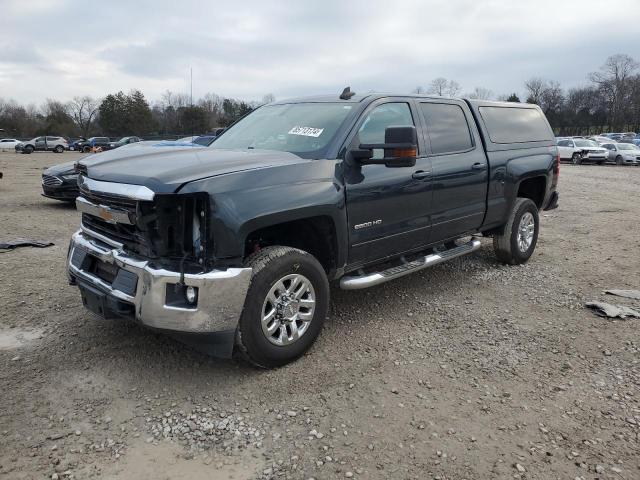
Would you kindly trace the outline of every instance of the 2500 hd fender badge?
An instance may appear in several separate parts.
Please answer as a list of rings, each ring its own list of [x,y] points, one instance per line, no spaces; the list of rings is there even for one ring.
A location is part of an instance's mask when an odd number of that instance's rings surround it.
[[[382,219],[376,219],[376,220],[354,225],[354,230],[359,230],[364,228],[368,228],[374,226],[381,225],[382,223]]]

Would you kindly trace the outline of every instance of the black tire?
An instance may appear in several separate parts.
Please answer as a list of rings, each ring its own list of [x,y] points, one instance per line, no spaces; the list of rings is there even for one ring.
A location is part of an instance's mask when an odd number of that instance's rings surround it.
[[[617,156],[615,160],[616,164],[616,165],[621,166],[623,165],[623,159],[621,155]]]
[[[527,262],[531,256],[536,246],[539,230],[539,220],[538,209],[534,202],[527,198],[517,198],[512,211],[503,229],[502,233],[494,235],[493,240],[494,246],[494,250],[499,261],[508,264],[515,265]],[[519,248],[518,241],[518,234],[521,220],[526,213],[532,214],[534,225],[533,237],[528,248],[524,252]]]
[[[604,161],[599,161],[598,160],[597,165],[603,165],[604,163]]]
[[[326,274],[320,263],[310,254],[298,249],[280,246],[265,247],[248,258],[245,264],[253,269],[251,283],[248,290],[243,311],[239,323],[236,335],[237,352],[246,360],[254,365],[264,368],[271,368],[284,365],[296,359],[306,352],[314,342],[322,329],[327,314],[329,303],[329,286]],[[281,346],[273,344],[262,331],[263,310],[267,296],[272,287],[281,279],[290,274],[303,275],[311,284],[315,293],[316,301],[312,318],[305,332],[293,343]]]
[[[53,149],[54,153],[58,153],[59,154],[64,152],[64,147],[60,146],[62,145],[58,145]]]
[[[576,165],[580,165],[582,162],[582,156],[581,154],[576,152],[576,153],[573,154],[571,159],[573,164]]]
[[[85,153],[90,153],[91,149],[92,148],[88,146],[84,146],[82,150]]]
[[[33,153],[34,149],[34,147],[29,145],[25,147],[24,146],[23,150],[22,150],[24,154],[29,154]]]

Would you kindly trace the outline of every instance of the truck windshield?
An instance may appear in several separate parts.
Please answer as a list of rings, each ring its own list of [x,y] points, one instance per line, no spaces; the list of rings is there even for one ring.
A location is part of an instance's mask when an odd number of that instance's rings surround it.
[[[262,149],[283,151],[293,153],[304,158],[318,159],[323,158],[331,141],[352,110],[352,105],[346,105],[342,103],[295,103],[290,104],[273,105],[261,107],[244,118],[234,125],[212,144],[210,148],[219,149]]]

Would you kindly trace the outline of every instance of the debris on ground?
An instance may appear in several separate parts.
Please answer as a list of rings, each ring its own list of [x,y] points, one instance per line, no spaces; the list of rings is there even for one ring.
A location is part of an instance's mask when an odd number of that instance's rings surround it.
[[[43,242],[35,240],[23,238],[18,239],[9,241],[0,241],[0,250],[11,250],[17,248],[17,247],[30,246],[38,248],[44,248],[55,245],[53,242]]]
[[[609,290],[605,290],[604,293],[636,300],[640,300],[640,291],[638,290],[611,289]]]
[[[623,318],[631,317],[640,318],[640,312],[637,311],[629,307],[609,304],[604,302],[587,302],[585,306],[592,309],[599,316],[611,318]]]

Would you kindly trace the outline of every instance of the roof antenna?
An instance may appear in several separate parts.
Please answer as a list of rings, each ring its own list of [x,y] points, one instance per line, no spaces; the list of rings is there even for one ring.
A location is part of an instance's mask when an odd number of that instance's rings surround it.
[[[339,98],[343,100],[348,100],[352,98],[355,94],[356,93],[351,91],[349,86],[347,86],[343,91]]]

